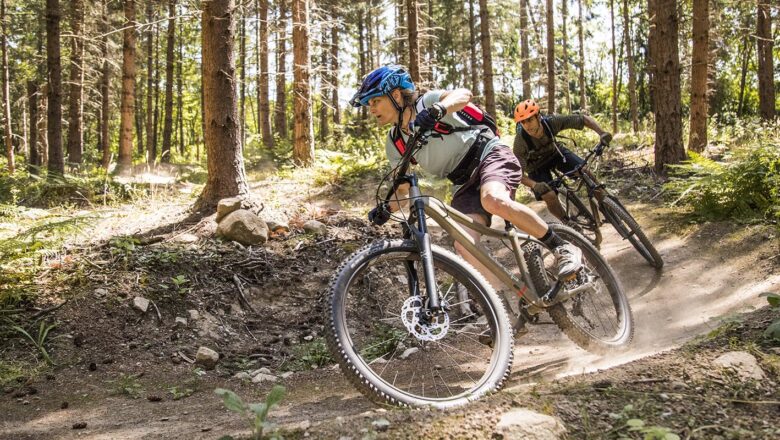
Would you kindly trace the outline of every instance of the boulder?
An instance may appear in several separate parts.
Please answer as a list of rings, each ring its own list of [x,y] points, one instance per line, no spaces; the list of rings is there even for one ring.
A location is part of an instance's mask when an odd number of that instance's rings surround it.
[[[734,352],[727,352],[716,359],[712,362],[717,366],[734,371],[738,376],[744,380],[754,379],[755,380],[764,380],[766,377],[764,372],[753,355],[747,352],[740,351]]]
[[[216,232],[218,236],[237,242],[243,245],[253,245],[262,244],[266,242],[268,238],[268,229],[266,224],[261,218],[247,210],[239,209],[229,214],[219,222]]]
[[[324,224],[316,220],[310,220],[303,224],[304,231],[311,234],[322,235],[327,232],[327,226]]]
[[[206,369],[213,369],[218,362],[219,358],[219,354],[215,351],[207,347],[201,346],[198,350],[196,354],[196,364],[202,365]]]
[[[236,197],[219,200],[217,207],[217,211],[216,222],[219,223],[229,214],[242,208],[242,199]]]
[[[537,440],[554,440],[565,438],[566,430],[560,419],[529,410],[521,409],[514,409],[503,414],[495,428],[493,438],[508,440],[532,439]]]
[[[254,383],[271,382],[275,382],[279,379],[276,376],[268,374],[262,373],[258,373],[252,378],[252,382]]]

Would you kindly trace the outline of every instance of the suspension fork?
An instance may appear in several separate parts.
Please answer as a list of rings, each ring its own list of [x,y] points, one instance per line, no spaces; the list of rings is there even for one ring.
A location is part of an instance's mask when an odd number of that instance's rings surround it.
[[[413,237],[420,253],[424,276],[426,283],[426,292],[428,299],[428,309],[431,311],[438,311],[441,306],[435,277],[431,242],[431,238],[426,226],[426,216],[424,210],[424,203],[416,175],[409,176],[410,189],[409,196],[413,203],[412,208],[416,214],[417,220],[417,228],[412,228]]]

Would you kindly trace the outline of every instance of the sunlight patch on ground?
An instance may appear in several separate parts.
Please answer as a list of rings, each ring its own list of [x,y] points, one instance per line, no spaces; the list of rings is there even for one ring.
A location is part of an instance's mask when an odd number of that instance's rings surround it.
[[[174,176],[157,174],[155,173],[142,173],[131,176],[124,177],[120,176],[116,176],[114,180],[120,183],[131,184],[129,183],[144,184],[173,185],[177,180]]]

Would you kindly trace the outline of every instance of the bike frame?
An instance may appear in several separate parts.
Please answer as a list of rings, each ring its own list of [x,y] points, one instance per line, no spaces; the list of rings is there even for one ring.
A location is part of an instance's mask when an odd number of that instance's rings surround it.
[[[503,283],[514,290],[520,298],[524,299],[529,305],[527,311],[533,315],[552,304],[556,297],[562,286],[562,281],[557,281],[548,291],[541,294],[535,290],[529,278],[529,270],[523,257],[522,244],[534,242],[544,246],[539,240],[514,228],[503,231],[496,230],[475,221],[469,216],[434,198],[422,195],[415,173],[396,178],[396,183],[410,183],[409,198],[411,208],[409,217],[405,223],[406,236],[415,240],[420,251],[426,282],[429,311],[437,311],[441,309],[439,294],[437,290],[434,276],[431,250],[431,239],[427,227],[428,216],[470,253]],[[511,273],[500,263],[495,260],[481,243],[476,242],[464,228],[464,226],[486,236],[509,240],[513,255],[520,270],[521,279]],[[573,295],[575,291],[567,291],[566,297]],[[417,286],[411,286],[413,292],[417,292]],[[412,276],[409,283],[416,281]]]

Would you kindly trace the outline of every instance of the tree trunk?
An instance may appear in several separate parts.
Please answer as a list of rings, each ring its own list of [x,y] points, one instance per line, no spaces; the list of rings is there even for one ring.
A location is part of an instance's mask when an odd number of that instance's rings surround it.
[[[571,100],[569,84],[568,40],[567,29],[568,11],[568,7],[567,5],[569,0],[562,0],[562,8],[561,12],[562,16],[562,31],[563,69],[564,96],[566,104],[566,112],[571,113],[572,106],[571,105]]]
[[[39,175],[39,168],[41,165],[41,157],[38,146],[38,131],[37,127],[38,123],[38,87],[35,81],[29,80],[27,84],[29,111],[30,122],[29,141],[29,149],[28,170],[31,175]]]
[[[184,46],[184,36],[183,34],[184,20],[180,20],[179,41],[179,56],[177,62],[177,116],[179,132],[178,140],[179,148],[179,152],[181,156],[185,156],[184,124],[183,111],[183,70],[184,54],[183,50]],[[189,157],[189,152],[187,152],[187,157]]]
[[[585,68],[584,33],[583,26],[584,28],[583,17],[582,0],[578,0],[578,27],[579,49],[579,77],[580,107],[580,111],[587,113],[586,85],[585,80]]]
[[[5,139],[4,137],[8,169],[10,174],[15,173],[15,157],[12,139],[12,125],[10,105],[10,82],[7,51],[8,51],[6,27],[6,2],[3,0],[0,3],[0,16],[1,28],[0,44],[2,47],[2,64],[3,86],[3,116]]]
[[[331,54],[330,58],[332,75],[331,104],[333,111],[333,120],[334,124],[341,124],[341,114],[339,104],[339,61],[338,57],[339,53],[339,33],[340,31],[338,22],[335,21],[331,29]]]
[[[285,42],[286,38],[287,20],[287,15],[286,0],[279,0],[279,13],[277,37],[277,55],[276,98],[274,112],[274,128],[277,135],[282,138],[287,138],[288,135],[286,113],[286,80],[285,76],[286,70],[286,59],[287,51]]]
[[[327,23],[330,17],[326,15],[321,27],[321,70],[322,72],[321,77],[319,119],[319,139],[324,141],[329,135],[329,119],[328,102],[330,94],[330,88],[332,87],[331,74],[328,70],[330,50],[328,44],[330,37],[327,27]]]
[[[154,65],[154,24],[146,29],[147,35],[147,43],[146,47],[147,53],[147,75],[145,116],[146,122],[146,130],[147,164],[153,166],[156,159],[156,146],[154,142],[154,122],[153,118],[154,76],[155,72]],[[146,18],[148,23],[154,23],[154,8],[155,0],[146,0]]]
[[[633,132],[639,132],[638,115],[638,109],[636,91],[636,78],[634,62],[630,15],[629,12],[629,0],[623,0],[624,43],[626,51],[626,55],[628,70],[628,87],[630,111]]]
[[[666,175],[667,165],[680,163],[685,157],[684,147],[682,141],[682,134],[680,76],[680,65],[678,47],[678,11],[675,0],[654,0],[655,7],[653,24],[656,30],[654,61],[655,68],[654,89],[659,92],[655,96],[656,135],[655,140],[655,170],[660,175]]]
[[[688,149],[697,152],[702,152],[707,146],[707,124],[708,108],[707,93],[709,41],[709,0],[693,0],[693,12],[692,35],[693,40],[691,74],[690,132]]]
[[[239,40],[239,56],[241,68],[239,82],[239,137],[242,147],[245,145],[246,137],[246,68],[247,64],[246,59],[246,19],[248,15],[245,8],[242,4],[239,10],[240,31]]]
[[[174,65],[175,61],[174,50],[176,23],[175,19],[176,13],[176,0],[169,0],[169,11],[166,53],[165,109],[163,133],[163,138],[161,154],[161,161],[168,164],[171,160],[171,150],[173,123],[173,99]]]
[[[205,210],[212,210],[222,198],[238,196],[243,197],[248,196],[249,190],[246,180],[239,133],[234,49],[235,17],[235,6],[233,0],[212,0],[203,3],[202,28],[203,86],[206,125],[205,142],[207,152],[208,180],[194,207],[196,211]]]
[[[750,53],[752,50],[752,38],[748,35],[744,35],[744,41],[740,74],[740,80],[738,101],[737,112],[737,116],[742,116],[744,109],[744,102],[746,82],[746,78],[749,65]]]
[[[302,166],[310,166],[314,160],[314,151],[312,125],[310,79],[309,39],[308,26],[308,0],[292,0],[293,44],[294,66],[293,71],[294,81],[293,86],[294,126],[293,159],[296,164]]]
[[[554,26],[554,4],[553,0],[547,0],[546,7],[546,37],[547,45],[546,49],[547,67],[547,89],[548,107],[547,111],[552,114],[556,112],[555,107],[555,66],[554,35],[555,31]]]
[[[64,175],[64,159],[62,141],[62,89],[61,66],[60,33],[60,26],[61,14],[59,0],[46,0],[47,39],[47,61],[48,95],[47,133],[49,150],[48,157],[48,174],[50,178]]]
[[[616,133],[618,129],[617,125],[618,89],[617,59],[615,19],[614,6],[614,0],[610,0],[609,7],[610,7],[611,39],[612,72],[612,100],[611,104],[612,126],[612,132]]]
[[[772,120],[775,116],[775,95],[774,72],[773,43],[770,2],[772,0],[757,0],[757,38],[758,72],[759,112],[761,117],[766,120]]]
[[[492,49],[489,17],[489,13],[487,5],[487,0],[479,0],[480,10],[480,27],[482,55],[482,71],[484,85],[485,107],[489,114],[496,115],[496,109],[494,88],[493,83]]]
[[[468,0],[469,12],[468,16],[469,38],[469,52],[470,82],[473,95],[479,95],[479,82],[477,58],[477,53],[476,34],[477,30],[476,25],[476,17],[474,13],[474,0]],[[522,4],[525,0],[521,0]]]
[[[83,147],[83,84],[84,70],[82,66],[83,60],[84,45],[83,41],[84,5],[82,0],[71,0],[71,31],[73,35],[71,39],[71,66],[70,73],[69,120],[67,143],[68,163],[78,164],[82,163]]]
[[[418,20],[418,4],[417,0],[406,0],[407,10],[407,24],[408,32],[409,54],[409,72],[413,82],[417,84],[421,82],[420,67]]]
[[[274,139],[271,131],[269,93],[268,42],[268,0],[257,0],[258,25],[257,30],[257,42],[258,46],[257,50],[258,64],[257,89],[258,97],[258,128],[261,134],[263,145],[267,148],[273,148],[274,144]]]
[[[408,58],[408,53],[406,49],[406,43],[408,39],[407,15],[405,12],[405,0],[396,0],[396,9],[398,16],[398,32],[397,36],[398,40],[398,62],[403,65],[409,65]]]
[[[528,0],[520,0],[520,15],[519,19],[520,33],[520,46],[521,68],[522,92],[522,99],[532,99],[530,60],[529,39],[529,34],[530,30],[528,24]]]
[[[111,67],[109,60],[109,45],[108,34],[110,27],[108,8],[108,0],[103,0],[102,11],[101,30],[103,34],[101,42],[101,52],[103,60],[102,72],[100,84],[101,102],[101,126],[100,147],[102,154],[101,166],[108,171],[111,157],[110,138],[109,132],[110,112],[110,100],[109,94]]]

